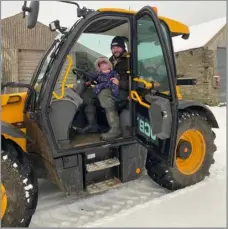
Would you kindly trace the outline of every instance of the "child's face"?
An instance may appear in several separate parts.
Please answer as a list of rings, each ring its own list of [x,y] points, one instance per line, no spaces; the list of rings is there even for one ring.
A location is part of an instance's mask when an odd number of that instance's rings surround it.
[[[103,62],[99,64],[100,71],[104,73],[109,73],[111,71],[110,68],[108,64],[104,62]]]

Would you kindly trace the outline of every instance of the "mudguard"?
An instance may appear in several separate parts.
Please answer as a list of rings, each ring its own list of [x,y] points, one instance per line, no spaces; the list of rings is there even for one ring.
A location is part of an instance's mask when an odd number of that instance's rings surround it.
[[[1,133],[3,134],[7,134],[7,135],[12,137],[15,138],[24,138],[28,140],[30,140],[30,138],[22,131],[18,128],[10,124],[3,121],[1,121]]]
[[[217,121],[214,115],[210,109],[207,106],[196,101],[186,100],[179,100],[178,109],[179,110],[192,109],[203,112],[206,116],[209,122],[212,126],[214,128],[219,128],[218,122]]]

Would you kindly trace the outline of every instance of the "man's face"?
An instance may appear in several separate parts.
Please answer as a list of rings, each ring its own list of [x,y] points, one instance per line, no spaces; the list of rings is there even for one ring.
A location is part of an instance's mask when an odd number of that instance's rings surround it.
[[[123,50],[121,47],[117,46],[113,46],[112,49],[112,53],[116,58],[120,57],[121,54]]]

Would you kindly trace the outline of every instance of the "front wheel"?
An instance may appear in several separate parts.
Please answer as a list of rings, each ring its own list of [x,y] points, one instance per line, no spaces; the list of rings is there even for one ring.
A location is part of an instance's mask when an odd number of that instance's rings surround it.
[[[33,214],[36,208],[38,195],[38,187],[37,180],[34,175],[33,171],[28,161],[25,156],[22,158],[18,157],[18,153],[15,147],[11,144],[7,144],[3,151],[1,149],[1,223],[2,227],[28,227],[30,223]]]
[[[206,119],[205,115],[192,111],[193,112],[187,111],[179,114],[179,123],[176,146],[174,167],[172,169],[162,162],[156,159],[151,155],[148,155],[148,159],[147,166],[148,174],[155,182],[164,187],[170,190],[175,190],[183,188],[188,186],[193,185],[203,180],[207,176],[209,175],[209,171],[211,166],[214,162],[213,158],[216,147],[214,143],[215,135]]]

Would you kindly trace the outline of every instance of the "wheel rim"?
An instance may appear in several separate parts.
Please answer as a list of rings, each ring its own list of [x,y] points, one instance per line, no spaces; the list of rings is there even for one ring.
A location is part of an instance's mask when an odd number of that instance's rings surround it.
[[[1,182],[1,219],[3,218],[7,207],[7,197],[6,190],[3,184]]]
[[[183,133],[180,138],[177,145],[182,141],[184,141],[190,143],[191,147],[191,152],[188,158],[184,159],[178,158],[177,155],[177,148],[176,151],[176,165],[178,169],[182,174],[189,175],[196,173],[203,163],[206,152],[206,146],[204,138],[201,132],[197,130],[191,129],[193,130],[188,130]]]

